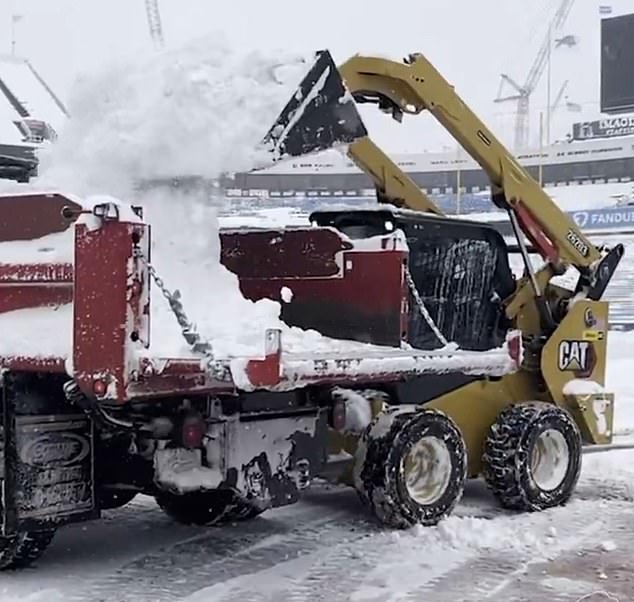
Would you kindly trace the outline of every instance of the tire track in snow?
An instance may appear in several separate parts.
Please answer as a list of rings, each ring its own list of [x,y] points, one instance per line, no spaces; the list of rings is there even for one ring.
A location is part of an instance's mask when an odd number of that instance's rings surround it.
[[[254,575],[246,582],[225,583],[223,588],[208,591],[214,594],[213,600],[220,602],[270,602],[282,600],[286,602],[329,601],[347,599],[347,595],[355,585],[365,580],[366,571],[372,568],[377,559],[376,555],[385,553],[385,544],[380,540],[387,536],[383,533],[376,533],[382,528],[378,526],[365,532],[359,532],[333,545],[310,551],[299,558],[288,561],[282,566],[276,566]],[[258,584],[264,582],[269,584],[266,588],[258,590]],[[362,548],[364,553],[357,551]]]
[[[634,480],[625,476],[621,478],[603,478],[599,476],[586,477],[578,486],[574,497],[581,500],[594,501],[602,500],[607,501],[630,502],[634,502]]]
[[[303,554],[301,559],[296,559],[286,562],[283,567],[273,567],[253,575],[247,580],[235,580],[201,593],[200,597],[194,596],[192,602],[207,600],[227,602],[277,602],[281,600],[292,602],[349,600],[351,593],[365,586],[369,574],[388,557],[395,559],[406,553],[409,543],[407,532],[390,531],[373,521],[366,531],[342,538],[333,546]],[[489,518],[505,512],[492,504],[492,497],[484,490],[481,484],[475,483],[469,488],[476,496],[467,494],[455,514]],[[434,578],[465,562],[464,552],[447,551],[424,566],[417,566],[418,572],[425,575],[421,582]],[[355,504],[351,506],[345,489],[333,492],[338,503],[350,505],[351,518],[363,512],[354,495]],[[433,533],[433,529],[420,527],[414,529],[421,537]],[[266,588],[261,587],[264,582],[268,584]],[[380,583],[376,588],[381,591]]]
[[[416,554],[420,553],[420,559],[407,577],[411,585],[413,574],[417,585],[425,585],[433,582],[445,574],[465,564],[478,552],[452,548],[437,549],[443,542],[442,527],[417,527],[408,531],[387,531],[377,524],[374,528],[353,537],[348,537],[331,546],[302,556],[301,560],[287,562],[284,567],[273,567],[267,571],[255,574],[248,581],[240,580],[201,592],[199,597],[194,597],[191,602],[201,602],[208,599],[220,602],[277,602],[281,600],[292,602],[332,602],[342,600],[365,600],[369,588],[373,590],[371,599],[384,600],[391,590],[376,573],[376,568],[385,565],[394,566],[399,564],[399,559],[407,557],[411,560],[411,549],[417,548]],[[268,584],[266,588],[261,587],[263,583]]]
[[[338,600],[384,602],[419,602],[424,595],[437,602],[480,602],[484,600],[509,601],[509,588],[519,581],[535,565],[543,562],[545,558],[553,559],[593,539],[607,527],[612,515],[608,513],[601,520],[588,522],[588,514],[596,516],[600,504],[583,503],[538,514],[510,515],[502,521],[505,538],[495,550],[495,542],[488,539],[480,547],[474,539],[488,528],[495,533],[498,521],[476,520],[476,533],[461,535],[457,529],[469,529],[470,521],[453,521],[454,530],[443,527],[415,529],[404,534],[370,534],[353,542],[342,542],[325,554],[308,560],[308,566],[296,566],[294,570],[304,572],[299,577],[277,575],[283,585],[270,592],[251,593],[245,586],[232,590],[229,596],[218,589],[212,599],[224,602],[271,602],[282,600],[291,602],[320,601],[334,602]],[[520,530],[535,532],[523,542],[519,536],[515,551],[509,544]],[[558,540],[548,532],[556,522],[565,536]],[[254,583],[276,579],[275,571],[253,578]]]
[[[406,558],[411,547],[420,549],[420,559],[405,578],[409,599],[419,601],[421,588],[425,591],[437,591],[435,584],[440,583],[444,575],[463,569],[470,572],[470,566],[482,571],[479,583],[485,593],[494,590],[505,578],[527,562],[526,556],[519,553],[501,555],[497,552],[491,554],[486,547],[479,547],[469,542],[464,546],[451,547],[452,533],[443,535],[443,525],[436,529],[414,528],[415,538],[409,532],[386,532],[379,528],[341,541],[332,547],[304,555],[300,561],[293,560],[258,573],[253,573],[249,579],[223,583],[220,587],[212,588],[204,593],[210,598],[194,597],[194,601],[210,599],[226,602],[268,602],[284,600],[289,602],[351,600],[358,599],[391,600],[390,588],[376,571],[377,566],[398,564],[400,558]],[[485,507],[469,496],[455,516],[476,518],[480,525],[490,523],[492,530],[497,521],[482,521],[494,517],[503,519],[507,529],[512,535],[518,523],[534,522],[536,514],[518,515],[493,506],[490,499],[482,496],[482,487],[476,485],[475,493]],[[545,513],[540,516],[543,530],[551,520]],[[473,583],[469,580],[468,589],[473,591]],[[491,556],[479,560],[483,553]]]
[[[588,602],[603,602],[631,600],[634,589],[634,556],[632,552],[632,523],[634,519],[634,508],[631,504],[619,503],[604,504],[603,511],[609,524],[609,529],[602,530],[601,535],[586,542],[584,546],[574,551],[567,551],[552,562],[533,565],[526,579],[532,585],[531,592],[534,599],[542,599],[554,602],[577,602],[581,599]]]
[[[274,519],[268,521],[261,518],[232,527],[211,528],[205,534],[145,556],[129,564],[108,577],[94,582],[70,599],[83,600],[129,602],[150,602],[179,600],[207,586],[251,574],[279,564],[308,552],[335,544],[352,528],[363,529],[367,524],[365,518],[354,520],[349,517],[347,512],[329,511],[326,516],[310,520],[300,518],[293,527]]]
[[[463,602],[482,602],[488,600],[499,602],[511,602],[521,586],[522,579],[533,566],[556,559],[564,554],[580,549],[606,530],[612,514],[606,512],[605,503],[578,502],[567,506],[532,514],[516,515],[496,522],[504,522],[506,528],[517,533],[518,545],[509,550],[506,542],[498,549],[491,550],[484,548],[474,557],[457,570],[453,570],[427,586],[411,588],[398,598],[399,601],[418,602],[423,594],[433,594],[433,602],[452,602],[457,599]],[[530,536],[523,545],[520,534],[528,532],[536,536],[532,543]],[[518,600],[537,600],[532,595],[527,598],[521,596]],[[561,536],[548,532],[555,526]],[[385,602],[398,599],[386,597]],[[596,518],[589,521],[589,516]],[[531,593],[534,588],[531,584]]]

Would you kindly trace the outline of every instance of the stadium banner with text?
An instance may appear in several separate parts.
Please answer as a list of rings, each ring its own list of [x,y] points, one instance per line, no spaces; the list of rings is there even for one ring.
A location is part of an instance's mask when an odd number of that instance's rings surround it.
[[[623,232],[634,231],[634,206],[628,207],[616,207],[593,210],[567,212],[567,214],[577,225],[582,231],[592,235],[593,232],[600,233],[606,233],[610,231],[614,231],[614,233]],[[506,237],[512,237],[513,231],[510,222],[505,219],[488,222],[502,235]]]
[[[568,213],[582,230],[634,229],[634,206],[626,206],[583,211],[577,211]]]
[[[574,123],[572,127],[572,140],[584,140],[602,138],[610,138],[630,135],[634,134],[634,116],[624,116],[591,121]]]

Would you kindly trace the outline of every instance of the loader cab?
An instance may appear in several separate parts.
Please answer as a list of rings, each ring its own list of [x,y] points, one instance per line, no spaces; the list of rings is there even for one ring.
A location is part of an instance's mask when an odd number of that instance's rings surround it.
[[[315,211],[310,216],[311,223],[320,227],[332,227],[351,239],[369,238],[400,230],[404,233],[409,251],[408,265],[413,281],[424,304],[436,324],[447,340],[455,342],[463,349],[482,350],[494,348],[503,344],[509,325],[504,314],[502,302],[515,291],[516,283],[509,262],[507,245],[502,236],[491,225],[467,220],[442,217],[408,210],[392,209],[371,210]],[[408,318],[408,342],[418,349],[438,348],[438,340],[422,315],[410,290]]]

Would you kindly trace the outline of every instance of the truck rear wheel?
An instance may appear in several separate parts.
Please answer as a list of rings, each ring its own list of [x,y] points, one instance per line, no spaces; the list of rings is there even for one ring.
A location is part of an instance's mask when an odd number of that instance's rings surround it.
[[[483,460],[483,474],[489,488],[505,508],[526,511],[536,511],[564,504],[571,496],[576,486],[581,471],[582,445],[581,437],[578,427],[567,411],[555,405],[541,402],[516,404],[502,411],[491,428],[485,444]]]
[[[55,528],[42,531],[34,532],[24,532],[12,537],[6,537],[0,538],[0,570],[25,568],[41,557],[54,538],[55,532]]]
[[[171,518],[177,522],[188,525],[211,526],[231,521],[253,519],[264,511],[259,508],[240,499],[234,492],[228,489],[218,489],[220,490],[192,492],[183,494],[176,494],[169,492],[160,492],[155,495],[155,499],[162,510]]]
[[[422,410],[401,406],[390,408],[377,416],[365,431],[359,443],[355,457],[354,479],[356,488],[362,500],[382,523],[394,528],[407,528],[416,524],[435,525],[453,510],[463,493],[467,467],[466,447],[459,429],[449,417],[436,410]]]

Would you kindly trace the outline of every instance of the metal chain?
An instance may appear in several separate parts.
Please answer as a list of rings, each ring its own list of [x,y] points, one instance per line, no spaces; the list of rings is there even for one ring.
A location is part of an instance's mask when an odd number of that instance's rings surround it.
[[[181,329],[182,336],[194,352],[204,355],[209,361],[208,365],[214,373],[215,377],[221,380],[226,380],[228,376],[227,368],[216,361],[213,352],[213,347],[210,341],[202,338],[195,326],[189,319],[182,304],[180,290],[171,292],[158,274],[156,270],[138,248],[136,254],[147,266],[151,277],[168,303]],[[433,320],[418,291],[410,271],[406,268],[405,275],[408,286],[420,313],[434,334],[442,345],[447,346],[448,342]]]
[[[227,380],[229,376],[227,367],[222,364],[215,359],[211,342],[204,338],[198,333],[195,325],[189,320],[181,300],[181,294],[179,290],[170,291],[165,284],[163,280],[158,274],[154,266],[150,263],[141,250],[136,248],[135,256],[142,260],[147,266],[150,276],[157,286],[166,300],[181,329],[181,334],[194,353],[198,353],[204,356],[208,359],[208,366],[211,370],[214,377],[220,380]]]
[[[444,346],[448,345],[448,341],[444,336],[435,323],[425,305],[418,291],[410,271],[406,267],[405,272],[406,280],[410,291],[413,297],[419,311],[426,322],[441,344]]]

